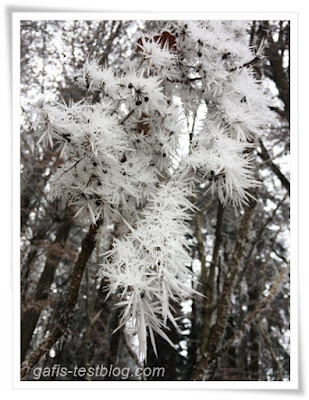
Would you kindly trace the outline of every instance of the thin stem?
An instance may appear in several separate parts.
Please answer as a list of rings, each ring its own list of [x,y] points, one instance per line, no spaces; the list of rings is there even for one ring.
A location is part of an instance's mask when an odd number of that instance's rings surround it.
[[[121,125],[134,113],[134,109],[132,109],[127,115],[123,117],[123,119],[118,123]]]

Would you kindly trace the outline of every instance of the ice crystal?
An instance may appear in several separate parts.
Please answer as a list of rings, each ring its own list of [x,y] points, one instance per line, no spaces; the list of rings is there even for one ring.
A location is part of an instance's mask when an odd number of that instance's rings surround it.
[[[185,235],[189,230],[189,219],[194,210],[192,202],[195,186],[201,184],[226,206],[231,203],[237,209],[247,204],[252,196],[252,191],[258,184],[255,175],[252,151],[257,137],[266,124],[273,123],[268,100],[254,77],[251,62],[260,58],[262,46],[255,52],[248,44],[247,21],[172,21],[160,26],[158,32],[142,34],[137,41],[134,57],[123,64],[121,71],[101,65],[94,59],[89,59],[74,77],[75,82],[89,94],[97,94],[100,102],[93,104],[86,100],[76,104],[43,105],[40,110],[35,126],[42,145],[56,147],[63,162],[51,181],[51,196],[61,198],[75,206],[77,216],[93,224],[102,218],[107,225],[117,223],[118,229],[123,235],[113,240],[111,249],[106,255],[99,274],[107,280],[107,294],[115,293],[118,297],[118,306],[122,308],[119,328],[131,320],[138,334],[140,355],[144,359],[147,354],[147,334],[156,352],[155,333],[159,334],[172,345],[166,333],[168,320],[177,327],[172,305],[187,298],[194,293],[191,273],[188,268],[190,261]],[[189,131],[190,141],[187,155],[179,156],[179,137],[182,132],[184,117],[196,119],[201,106],[206,112],[198,127]]]

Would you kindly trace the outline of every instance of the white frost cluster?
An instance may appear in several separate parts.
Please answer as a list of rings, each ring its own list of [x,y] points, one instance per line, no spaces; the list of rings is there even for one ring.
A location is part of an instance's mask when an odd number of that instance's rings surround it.
[[[159,186],[142,218],[125,238],[114,240],[113,249],[106,254],[107,259],[101,270],[101,276],[109,279],[109,293],[120,293],[120,299],[118,306],[123,308],[120,327],[130,319],[138,334],[140,356],[143,360],[147,354],[147,328],[156,354],[156,347],[153,333],[156,332],[173,345],[168,338],[163,329],[169,319],[176,328],[177,324],[172,314],[173,308],[170,302],[178,302],[192,295],[193,291],[191,283],[192,278],[188,268],[191,261],[186,245],[185,234],[189,231],[186,222],[189,217],[188,211],[192,210],[192,205],[188,199],[191,192],[189,186],[180,181],[172,181]]]
[[[120,327],[128,321],[133,323],[138,334],[141,356],[146,357],[148,332],[155,350],[154,331],[170,342],[165,332],[167,320],[177,326],[173,312],[173,303],[182,301],[193,293],[192,280],[188,267],[190,260],[186,247],[185,234],[188,230],[188,219],[193,207],[191,203],[196,182],[206,185],[226,206],[230,203],[238,209],[249,202],[252,190],[257,186],[251,153],[257,136],[272,119],[269,109],[270,104],[254,76],[251,61],[259,59],[261,51],[256,52],[248,47],[247,21],[171,21],[157,24],[158,31],[137,36],[136,53],[128,68],[123,67],[121,71],[101,66],[94,60],[88,60],[74,78],[77,84],[100,101],[94,104],[86,101],[69,105],[43,106],[35,124],[43,145],[58,146],[63,162],[51,182],[51,193],[76,206],[78,216],[94,224],[102,218],[106,224],[121,224],[130,230],[128,234],[113,241],[113,246],[106,256],[100,274],[108,279],[108,293],[118,293],[119,299],[118,306],[123,308]],[[197,118],[200,107],[205,110],[205,115],[191,135],[188,155],[181,158],[178,153],[179,143],[184,117]]]
[[[217,193],[220,200],[223,205],[233,204],[237,208],[241,208],[248,203],[251,197],[250,189],[254,189],[260,184],[255,178],[255,171],[253,170],[252,155],[247,151],[254,146],[248,143],[236,140],[226,135],[211,123],[207,123],[208,127],[212,127],[209,135],[200,139],[198,137],[195,142],[194,151],[186,158],[186,162],[200,178],[200,182],[209,181],[207,186],[213,194]]]
[[[98,66],[94,68],[93,62],[85,66],[91,70],[85,75],[94,77],[91,81],[92,90],[98,87],[97,80],[104,76],[112,76],[113,98],[110,91],[100,103],[92,104],[85,102],[69,105],[57,104],[52,106],[43,105],[34,126],[44,146],[57,144],[60,149],[60,158],[64,161],[51,181],[51,197],[59,197],[77,208],[76,214],[94,223],[102,217],[108,225],[119,219],[119,212],[130,220],[135,220],[136,208],[141,208],[146,202],[164,176],[169,176],[171,168],[177,154],[179,135],[178,109],[173,105],[169,105],[160,85],[160,81],[154,77],[145,79],[141,73],[133,73],[117,81],[113,74],[109,74]]]

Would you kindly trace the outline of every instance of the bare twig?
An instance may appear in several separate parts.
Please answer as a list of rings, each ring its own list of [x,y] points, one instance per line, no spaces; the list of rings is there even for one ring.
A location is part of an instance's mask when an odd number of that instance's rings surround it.
[[[282,369],[280,363],[277,358],[275,351],[272,345],[271,340],[269,336],[264,330],[260,322],[259,321],[257,325],[260,333],[268,347],[272,358],[275,365],[276,365],[279,375],[281,381],[283,381],[283,374]]]
[[[285,177],[277,165],[270,161],[271,158],[268,152],[261,139],[260,139],[259,143],[261,148],[261,152],[258,153],[261,158],[268,163],[269,163],[271,169],[279,179],[284,187],[288,192],[290,196],[290,184],[289,180]]]
[[[123,117],[123,119],[118,123],[121,125],[134,113],[134,109],[133,109],[129,112],[128,113],[128,114]]]
[[[58,178],[51,182],[53,183],[57,182],[63,175],[71,170],[78,165],[78,163],[84,159],[84,157],[82,157],[82,158],[76,161],[71,167],[64,171],[63,172]]]
[[[139,368],[143,371],[143,365],[142,363],[139,359],[137,355],[132,348],[128,341],[125,331],[123,329],[122,334],[123,336],[124,344],[129,354]],[[142,374],[142,378],[145,382],[147,380],[143,372]]]

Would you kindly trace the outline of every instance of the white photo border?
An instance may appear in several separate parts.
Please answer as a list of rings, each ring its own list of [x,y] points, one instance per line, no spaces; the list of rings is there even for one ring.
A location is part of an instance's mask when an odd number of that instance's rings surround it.
[[[114,12],[12,12],[12,21],[13,71],[12,75],[13,93],[13,194],[13,258],[13,269],[12,273],[13,283],[12,291],[13,313],[12,385],[12,389],[155,389],[245,389],[254,390],[258,389],[269,390],[298,390],[298,273],[297,250],[297,232],[298,228],[297,219],[297,155],[298,131],[298,12],[253,12],[217,13],[213,12],[193,13],[169,13],[153,12],[149,13],[135,12],[130,13]],[[20,250],[20,220],[19,216],[20,204],[20,114],[19,104],[20,98],[20,21],[25,20],[177,20],[211,19],[216,20],[290,20],[291,24],[291,74],[290,78],[291,102],[291,211],[291,231],[290,235],[291,255],[291,317],[290,322],[291,328],[290,381],[202,381],[155,381],[151,382],[135,381],[94,381],[90,382],[70,381],[20,381]]]

